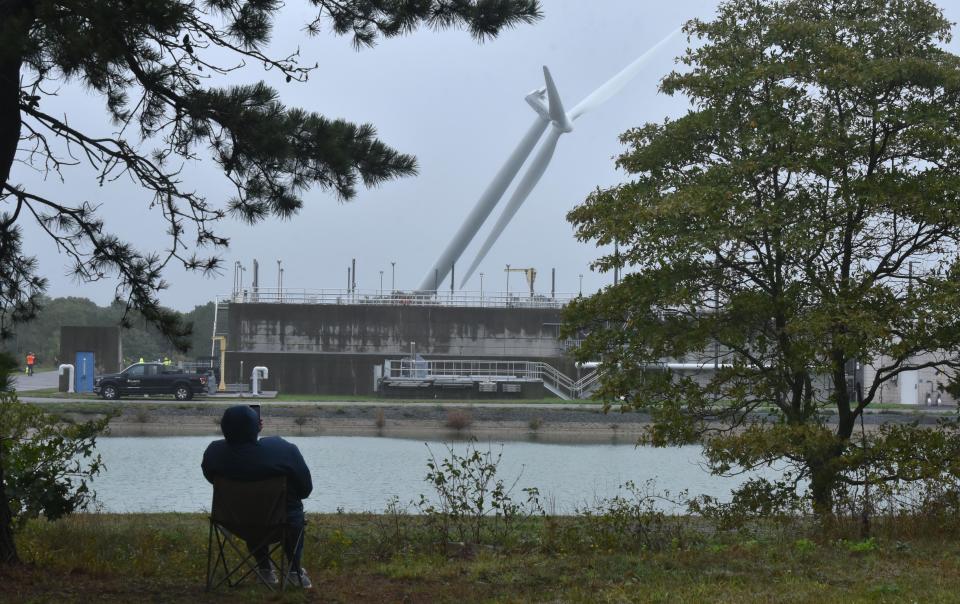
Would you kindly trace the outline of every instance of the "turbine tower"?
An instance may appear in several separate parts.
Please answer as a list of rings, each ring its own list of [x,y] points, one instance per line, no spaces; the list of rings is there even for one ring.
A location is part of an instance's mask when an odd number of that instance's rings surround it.
[[[549,126],[553,126],[549,135],[514,192],[508,204],[461,283],[462,288],[544,173],[557,145],[560,135],[573,129],[572,122],[583,114],[612,97],[637,75],[646,62],[681,30],[677,29],[584,99],[568,115],[564,110],[558,92],[548,69],[543,67],[546,87],[533,91],[524,98],[537,114],[534,122],[485,190],[464,222],[424,278],[418,291],[425,293],[435,292],[440,282],[444,281],[455,263],[489,216]],[[548,101],[548,108],[543,105],[544,95]]]

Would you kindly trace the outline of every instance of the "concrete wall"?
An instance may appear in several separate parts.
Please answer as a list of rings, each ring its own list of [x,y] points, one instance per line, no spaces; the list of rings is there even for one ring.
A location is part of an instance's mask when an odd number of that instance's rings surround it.
[[[60,334],[60,351],[59,356],[61,363],[75,364],[76,352],[94,352],[95,370],[96,374],[117,372],[122,369],[121,364],[122,353],[120,329],[118,326],[62,326]]]
[[[226,355],[226,371],[225,378],[228,383],[249,383],[252,369],[256,366],[266,366],[269,370],[269,378],[260,386],[265,390],[275,390],[285,393],[363,395],[376,394],[374,387],[374,367],[382,365],[385,359],[399,360],[403,355],[358,354],[234,352],[228,351]],[[576,376],[576,369],[571,359],[541,358],[522,359],[547,362],[571,376]],[[526,388],[523,395],[538,398],[549,395],[540,390]],[[481,360],[504,360],[497,357],[477,358]],[[428,361],[442,357],[424,355]],[[243,362],[243,380],[240,379],[240,366]]]
[[[388,359],[399,359],[410,355],[412,341],[416,353],[427,359],[539,360],[547,362],[571,376],[577,375],[572,360],[566,357],[558,335],[560,311],[555,309],[348,305],[317,305],[245,303],[231,305],[228,312],[228,335],[225,378],[229,383],[248,382],[253,366],[268,366],[270,376],[262,388],[290,393],[365,395],[374,394],[374,368]],[[542,390],[527,388],[524,395],[542,397]]]
[[[560,317],[559,309],[430,307],[422,306],[310,305],[246,303],[230,305],[228,351],[265,353],[269,352],[409,355],[412,341],[418,354],[457,358],[482,358],[495,357],[507,359],[538,357],[550,358],[563,356],[562,344],[557,340]]]

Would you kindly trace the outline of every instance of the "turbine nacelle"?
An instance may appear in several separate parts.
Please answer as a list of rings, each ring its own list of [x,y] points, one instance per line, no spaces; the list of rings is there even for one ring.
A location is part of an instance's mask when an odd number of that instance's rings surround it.
[[[550,121],[550,116],[548,108],[544,103],[546,96],[546,88],[542,87],[531,92],[525,96],[525,100],[530,106],[540,117],[546,121]]]

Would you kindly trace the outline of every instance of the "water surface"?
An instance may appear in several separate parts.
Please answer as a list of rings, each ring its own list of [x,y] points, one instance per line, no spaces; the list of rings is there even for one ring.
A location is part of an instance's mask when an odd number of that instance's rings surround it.
[[[508,486],[520,475],[513,498],[521,501],[523,487],[538,487],[550,512],[571,513],[578,507],[617,494],[618,486],[630,480],[640,484],[653,477],[658,487],[675,493],[686,488],[693,494],[708,494],[724,498],[742,480],[710,476],[702,467],[701,448],[694,446],[660,449],[623,444],[550,444],[531,442],[504,442],[498,474]],[[319,436],[287,438],[301,449],[313,476],[314,492],[304,505],[309,512],[360,511],[382,511],[391,497],[397,495],[402,505],[418,499],[420,494],[431,495],[431,488],[424,480],[429,446],[439,459],[446,455],[445,443],[393,438]],[[208,510],[213,490],[201,475],[200,464],[205,447],[213,439],[200,436],[171,437],[122,437],[98,439],[98,447],[107,467],[94,483],[102,510],[110,512],[196,512]],[[476,444],[482,450],[491,447],[495,453],[501,450],[498,442]],[[455,451],[464,452],[467,443],[452,443]]]

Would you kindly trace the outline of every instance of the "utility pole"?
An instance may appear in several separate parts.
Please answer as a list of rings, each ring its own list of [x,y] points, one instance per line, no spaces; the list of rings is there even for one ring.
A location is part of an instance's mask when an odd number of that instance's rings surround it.
[[[480,293],[481,301],[482,301],[484,293],[484,286],[483,282],[484,278],[484,274],[485,273],[481,272],[479,273],[480,279]]]
[[[510,268],[510,264],[506,264],[506,293],[509,298],[509,284]]]
[[[619,279],[619,270],[620,266],[619,251],[619,244],[617,239],[615,239],[615,247],[614,254],[615,258],[614,271],[614,286],[618,285]]]
[[[391,291],[394,292],[396,291],[395,280],[395,267],[396,263],[395,261],[391,261]]]
[[[278,259],[277,262],[278,271],[277,278],[277,292],[276,296],[278,302],[282,301],[282,289],[283,285],[282,281],[283,271],[282,264],[282,260]]]
[[[551,299],[555,299],[555,283],[556,269],[552,267],[551,272]]]
[[[380,283],[379,294],[382,298],[383,294],[383,277],[384,271],[380,269],[379,273],[380,279]]]

